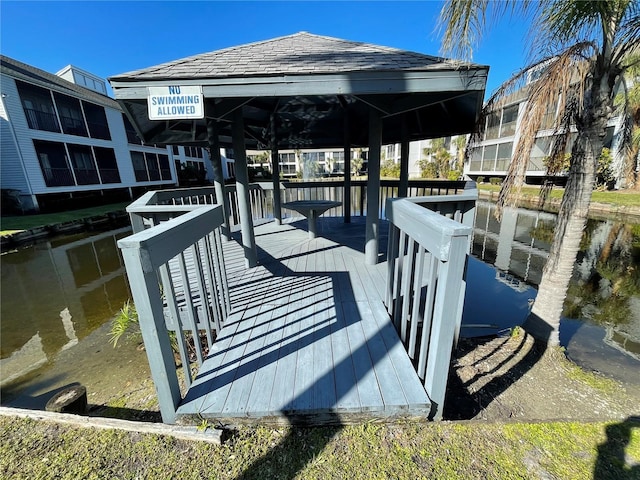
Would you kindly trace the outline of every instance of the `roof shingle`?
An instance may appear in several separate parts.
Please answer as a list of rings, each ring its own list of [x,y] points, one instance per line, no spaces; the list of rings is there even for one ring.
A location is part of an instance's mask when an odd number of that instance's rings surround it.
[[[212,78],[308,74],[330,74],[359,71],[386,71],[409,70],[413,71],[456,68],[461,63],[438,57],[382,46],[299,32],[295,34],[255,43],[237,46],[185,58],[155,66],[114,76],[110,80],[133,79],[137,80],[167,77],[180,78]]]

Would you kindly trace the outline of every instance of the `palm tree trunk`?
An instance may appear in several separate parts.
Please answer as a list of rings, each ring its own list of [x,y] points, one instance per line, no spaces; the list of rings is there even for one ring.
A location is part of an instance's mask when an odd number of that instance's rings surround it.
[[[558,215],[557,223],[549,257],[544,269],[538,292],[531,314],[524,327],[537,338],[551,345],[559,345],[559,326],[564,302],[586,224],[591,196],[595,182],[595,173],[598,154],[602,148],[602,139],[596,127],[579,133],[572,151],[572,164],[567,184]]]

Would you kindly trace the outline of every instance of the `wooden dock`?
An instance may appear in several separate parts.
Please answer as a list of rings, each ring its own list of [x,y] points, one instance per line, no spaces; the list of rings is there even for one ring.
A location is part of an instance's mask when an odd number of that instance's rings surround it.
[[[234,240],[225,244],[224,256],[229,282],[232,311],[196,378],[176,411],[178,418],[195,416],[232,424],[250,422],[273,423],[320,424],[403,418],[428,418],[431,403],[391,322],[383,303],[385,293],[386,263],[370,266],[364,264],[364,219],[354,219],[354,223],[344,224],[341,218],[323,217],[318,220],[318,238],[308,239],[306,220],[297,217],[280,226],[270,223],[255,228],[259,266],[245,270],[242,246]],[[386,237],[380,244],[386,246]]]

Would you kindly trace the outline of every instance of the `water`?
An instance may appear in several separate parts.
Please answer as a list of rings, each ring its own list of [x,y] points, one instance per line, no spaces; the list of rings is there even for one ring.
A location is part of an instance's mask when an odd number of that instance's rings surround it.
[[[70,235],[3,254],[1,260],[0,384],[3,403],[27,392],[32,400],[46,391],[72,381],[94,382],[93,390],[105,388],[103,378],[113,370],[132,372],[132,378],[141,378],[137,369],[146,365],[144,352],[114,350],[107,342],[108,322],[130,296],[122,261],[116,245],[117,240],[129,234],[129,227],[108,232]],[[570,357],[581,365],[627,381],[640,383],[640,288],[638,264],[640,257],[640,226],[606,221],[590,220],[583,241],[583,247],[571,285],[559,336]],[[505,334],[515,325],[521,324],[527,317],[549,250],[556,215],[519,209],[506,212],[501,224],[493,218],[493,204],[479,201],[473,247],[473,256],[468,267],[468,283],[462,334],[466,336]]]
[[[640,384],[640,252],[640,225],[611,220],[590,219],[584,232],[581,248],[570,284],[560,328],[560,340],[570,358],[583,366],[626,381]],[[551,244],[556,215],[524,209],[509,209],[504,212],[502,222],[497,222],[493,215],[495,207],[492,203],[480,201],[478,205],[472,252],[478,260],[472,261],[469,266],[469,282],[463,322],[467,324],[485,323],[482,328],[463,328],[462,335],[473,336],[506,332],[511,327],[522,323],[528,314],[528,308],[536,294],[535,287],[539,284]]]
[[[126,228],[95,234],[84,233],[69,235],[3,254],[1,258],[1,291],[2,295],[0,333],[0,383],[3,400],[11,396],[15,389],[21,388],[47,371],[63,353],[75,346],[116,314],[129,296],[129,290],[122,261],[116,244],[117,240],[129,234],[131,228]]]

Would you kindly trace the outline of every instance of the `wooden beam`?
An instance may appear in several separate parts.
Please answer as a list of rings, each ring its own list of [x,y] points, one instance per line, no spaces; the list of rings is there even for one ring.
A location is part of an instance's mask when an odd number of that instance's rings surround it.
[[[282,222],[281,201],[280,181],[279,158],[277,136],[277,117],[275,113],[271,113],[271,152],[272,174],[273,191],[274,213],[275,221],[279,226]]]
[[[222,205],[223,213],[223,220],[222,233],[227,241],[230,239],[229,218],[229,203],[227,195],[225,194],[224,177],[222,167],[222,162],[219,143],[217,124],[217,120],[209,119],[207,123],[208,138],[210,154],[210,159],[212,166],[214,178],[214,185],[218,204]]]
[[[406,115],[402,115],[401,132],[401,139],[400,178],[398,190],[398,197],[407,197],[408,191],[408,174],[409,152],[409,145],[408,128]]]
[[[241,227],[241,235],[245,258],[245,266],[249,268],[257,265],[257,254],[251,208],[249,190],[249,184],[244,133],[244,122],[242,108],[233,111],[233,118],[232,131],[236,178],[236,184]]]
[[[372,265],[378,263],[379,225],[379,207],[380,185],[380,164],[382,129],[382,121],[379,112],[372,107],[369,112],[369,145],[368,168],[367,195],[366,230],[365,231],[365,263]]]
[[[350,210],[351,206],[351,154],[350,131],[349,112],[345,107],[344,118],[344,145],[343,149],[344,163],[344,181],[343,204],[344,223],[351,223],[351,214]]]

